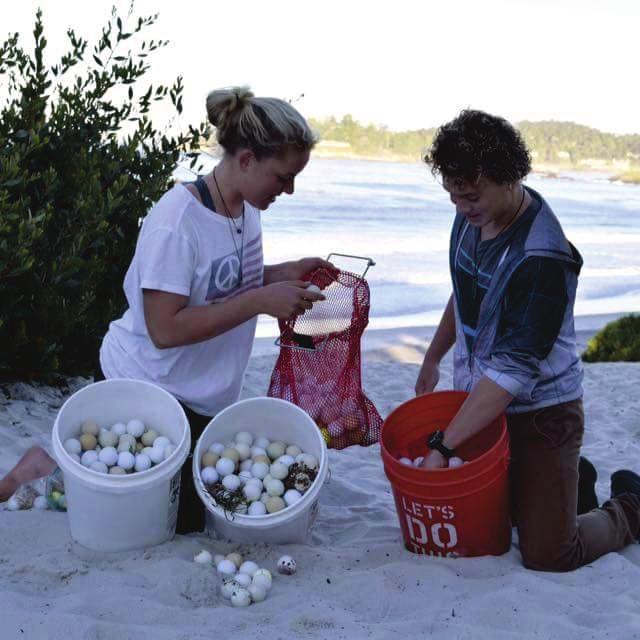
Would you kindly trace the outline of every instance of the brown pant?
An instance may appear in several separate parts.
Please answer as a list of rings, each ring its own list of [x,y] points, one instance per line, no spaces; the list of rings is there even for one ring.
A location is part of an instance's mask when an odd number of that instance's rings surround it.
[[[640,498],[631,494],[624,494],[581,516],[576,516],[579,454],[584,428],[584,417],[582,401],[576,400],[536,411],[508,416],[511,453],[510,469],[512,516],[518,531],[520,548],[525,568],[543,571],[569,571],[584,565],[609,552],[620,550],[640,536]]]

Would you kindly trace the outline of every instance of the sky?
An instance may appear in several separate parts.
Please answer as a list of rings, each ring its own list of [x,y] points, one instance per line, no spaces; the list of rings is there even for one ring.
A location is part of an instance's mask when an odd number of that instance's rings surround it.
[[[170,83],[180,73],[185,82],[183,121],[194,124],[205,119],[205,98],[210,89],[247,83],[256,94],[292,99],[306,117],[342,116],[348,113],[361,122],[387,126],[394,131],[435,127],[453,118],[462,108],[476,108],[500,115],[514,122],[525,120],[569,120],[613,133],[640,133],[640,64],[638,37],[640,30],[640,0],[384,0],[296,0],[184,0],[180,2],[136,0],[133,15],[160,14],[156,24],[146,37],[171,40],[167,48],[152,55],[151,82]],[[55,61],[66,47],[66,29],[72,27],[92,44],[96,42],[114,3],[125,16],[130,1],[81,0],[4,1],[0,26],[1,41],[11,32],[20,32],[24,46],[32,47],[32,29],[37,6],[43,8],[50,63]]]

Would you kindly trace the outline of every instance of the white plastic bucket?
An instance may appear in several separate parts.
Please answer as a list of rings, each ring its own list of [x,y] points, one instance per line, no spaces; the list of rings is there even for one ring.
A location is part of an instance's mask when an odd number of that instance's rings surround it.
[[[71,538],[92,550],[110,552],[141,548],[161,543],[174,536],[176,526],[180,483],[180,471],[190,450],[190,428],[183,409],[173,396],[156,385],[147,382],[124,379],[111,379],[88,385],[71,396],[60,409],[54,424],[52,438],[54,455],[63,473]],[[171,457],[149,470],[128,475],[107,475],[86,468],[72,458],[63,447],[63,442],[70,437],[78,437],[82,421],[93,420],[101,427],[109,428],[116,422],[126,422],[137,417],[177,446]]]
[[[213,418],[198,440],[193,457],[193,468],[194,482],[198,495],[207,509],[206,520],[209,533],[213,533],[219,538],[241,543],[261,543],[274,544],[303,543],[307,540],[317,514],[319,493],[328,475],[328,456],[325,442],[315,423],[306,412],[290,402],[275,398],[259,397],[240,401],[226,408]],[[313,455],[319,460],[319,471],[315,480],[299,502],[276,513],[259,516],[251,516],[227,512],[216,504],[202,482],[200,462],[202,456],[214,442],[226,443],[233,440],[234,435],[240,431],[247,431],[256,435],[297,445],[304,451]]]

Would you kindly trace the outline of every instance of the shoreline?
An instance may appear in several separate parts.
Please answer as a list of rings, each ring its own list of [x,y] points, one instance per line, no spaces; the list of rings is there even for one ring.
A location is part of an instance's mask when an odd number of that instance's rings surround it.
[[[425,326],[413,326],[385,328],[366,328],[362,338],[361,347],[361,353],[369,353],[399,349],[404,350],[407,354],[412,350],[420,351],[426,349],[438,325],[427,325]],[[576,337],[579,353],[585,350],[588,340],[607,324],[621,317],[635,312],[632,311],[575,316]],[[251,354],[251,358],[271,355],[276,356],[280,348],[274,344],[276,336],[269,336],[257,337],[254,342]]]

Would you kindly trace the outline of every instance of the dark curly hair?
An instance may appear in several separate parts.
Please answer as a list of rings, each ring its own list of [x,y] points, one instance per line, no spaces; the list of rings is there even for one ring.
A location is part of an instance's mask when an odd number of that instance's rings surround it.
[[[455,119],[440,127],[424,160],[431,168],[433,175],[440,174],[443,178],[459,183],[473,183],[482,176],[487,178],[498,184],[514,182],[525,177],[531,171],[531,158],[525,143],[518,131],[505,119],[477,110],[463,110]]]

